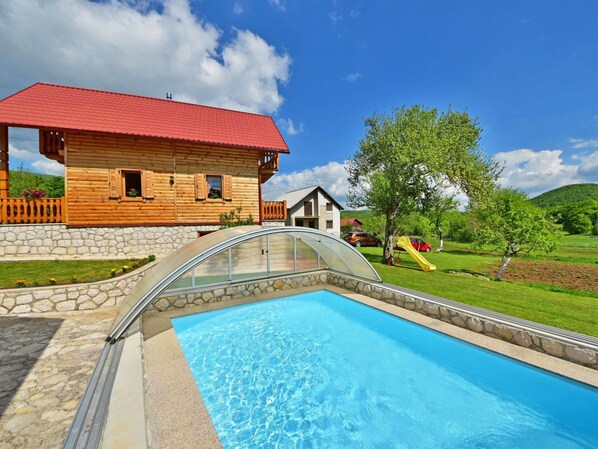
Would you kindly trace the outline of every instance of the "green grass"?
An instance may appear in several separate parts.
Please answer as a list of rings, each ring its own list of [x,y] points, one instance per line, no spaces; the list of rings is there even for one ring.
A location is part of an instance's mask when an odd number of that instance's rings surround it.
[[[450,274],[449,270],[461,272],[477,273],[487,275],[490,268],[500,261],[494,256],[455,252],[427,253],[424,257],[437,266],[437,271],[426,273],[404,252],[401,256],[400,267],[390,267],[379,263],[382,252],[381,248],[360,248],[360,250],[373,265],[385,282],[435,295],[467,304],[499,312],[528,320],[598,337],[598,299],[592,295],[584,296],[582,292],[550,291],[546,288],[505,281],[501,282],[489,281],[473,277]]]
[[[131,266],[137,259],[127,259],[125,260],[80,260],[58,261],[34,261],[0,262],[0,288],[15,288],[15,280],[24,280],[27,287],[38,285],[50,285],[49,278],[55,278],[57,284],[68,284],[72,283],[72,276],[77,275],[77,282],[88,282],[111,278],[111,271],[114,267],[119,273],[122,269],[123,265]]]

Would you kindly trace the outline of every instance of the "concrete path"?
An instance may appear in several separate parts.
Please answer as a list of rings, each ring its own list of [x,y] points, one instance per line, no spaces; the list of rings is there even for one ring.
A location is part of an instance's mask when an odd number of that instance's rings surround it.
[[[91,311],[33,314],[0,317],[0,449],[32,448],[60,448],[68,430],[104,343],[104,339],[117,311],[115,307]]]

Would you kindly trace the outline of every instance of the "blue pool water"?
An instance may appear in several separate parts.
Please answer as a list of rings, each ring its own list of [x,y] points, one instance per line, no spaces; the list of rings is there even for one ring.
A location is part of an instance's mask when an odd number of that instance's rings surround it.
[[[499,448],[566,449],[598,447],[598,390],[548,373],[435,332],[327,291],[320,291],[173,319],[173,325],[224,448],[337,448],[466,449]]]

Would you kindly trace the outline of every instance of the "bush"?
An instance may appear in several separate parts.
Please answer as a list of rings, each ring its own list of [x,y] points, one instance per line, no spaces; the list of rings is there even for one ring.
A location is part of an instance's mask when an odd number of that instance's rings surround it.
[[[26,287],[26,284],[25,280],[19,279],[21,280],[16,280],[15,283],[16,287],[21,288]]]

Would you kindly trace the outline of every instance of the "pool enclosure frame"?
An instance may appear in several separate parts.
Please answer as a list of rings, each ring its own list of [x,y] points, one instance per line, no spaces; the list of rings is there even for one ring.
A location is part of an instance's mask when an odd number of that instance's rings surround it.
[[[270,254],[270,236],[285,234],[293,237],[293,263],[294,269],[280,274],[291,274],[326,269],[354,276],[372,282],[382,282],[381,278],[365,257],[349,244],[325,232],[309,228],[297,227],[278,227],[244,226],[219,231],[205,236],[183,246],[164,259],[147,273],[133,288],[121,306],[106,341],[113,342],[121,338],[130,325],[142,314],[145,309],[177,280],[215,255],[228,251],[228,280],[224,282],[220,281],[201,285],[205,287],[237,282],[232,276],[233,262],[232,249],[251,240],[265,237],[267,248],[261,250],[266,257],[267,268],[265,275],[239,279],[238,282],[242,282],[272,277]],[[302,241],[315,251],[318,262],[317,267],[310,270],[297,270],[297,241]],[[326,262],[326,267],[321,267],[321,261]]]
[[[258,280],[326,270],[350,275],[355,278],[368,282],[382,283],[381,278],[365,257],[349,244],[328,233],[310,228],[296,227],[278,227],[244,226],[221,230],[204,236],[181,247],[155,265],[137,282],[121,305],[110,331],[106,338],[106,342],[87,387],[63,445],[63,449],[85,448],[90,449],[99,447],[108,409],[111,394],[127,332],[149,306],[180,278],[214,256],[226,252],[228,259],[226,281],[194,285],[189,288],[171,290],[173,294],[222,285],[251,282]],[[266,269],[264,274],[234,279],[232,274],[235,264],[232,251],[244,243],[261,238],[266,239],[262,255],[266,256]],[[278,235],[292,236],[292,270],[273,273],[271,269],[271,238]],[[317,265],[310,269],[298,269],[298,241],[303,242],[317,254]]]

